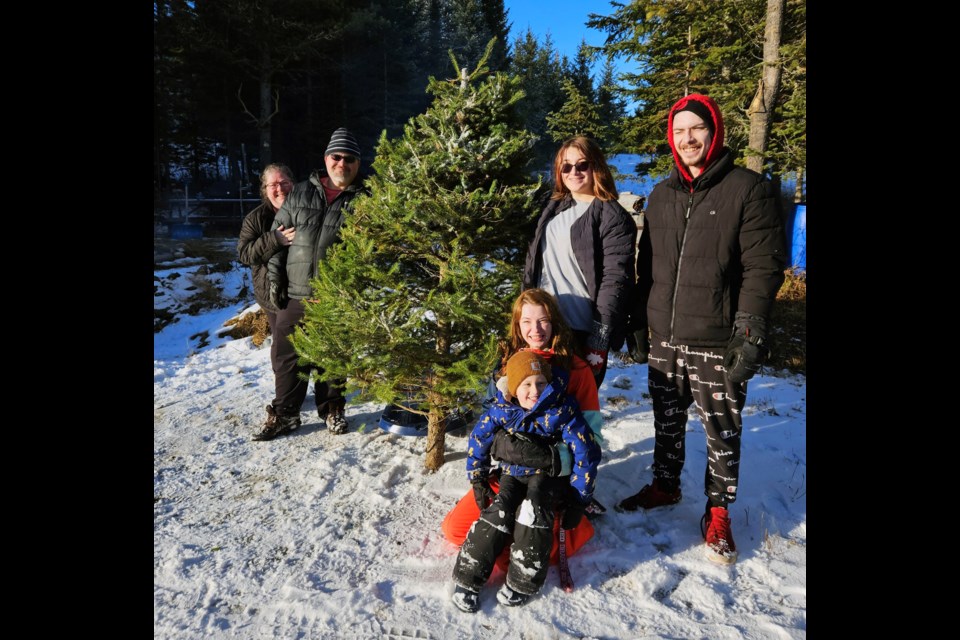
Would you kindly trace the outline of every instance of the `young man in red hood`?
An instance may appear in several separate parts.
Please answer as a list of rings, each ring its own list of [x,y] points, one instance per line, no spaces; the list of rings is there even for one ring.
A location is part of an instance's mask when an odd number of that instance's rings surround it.
[[[775,296],[784,279],[786,241],[778,194],[770,182],[757,173],[735,165],[733,153],[725,147],[723,119],[717,104],[709,96],[694,94],[682,98],[670,109],[667,135],[677,165],[669,177],[654,188],[648,200],[638,255],[635,317],[650,328],[649,390],[653,400],[655,432],[653,482],[619,504],[618,510],[648,509],[678,503],[681,498],[680,477],[685,458],[684,445],[687,409],[693,402],[706,431],[708,456],[705,480],[706,512],[701,522],[708,560],[723,564],[735,563],[737,556],[727,507],[735,501],[738,488],[742,423],[748,380],[758,371],[766,356],[767,322]]]

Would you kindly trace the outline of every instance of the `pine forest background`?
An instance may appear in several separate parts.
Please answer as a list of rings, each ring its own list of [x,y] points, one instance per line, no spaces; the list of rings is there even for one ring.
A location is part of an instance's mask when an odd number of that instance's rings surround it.
[[[476,67],[490,38],[497,40],[486,67],[517,77],[526,96],[516,104],[526,129],[537,137],[530,172],[545,168],[562,139],[579,132],[598,138],[605,152],[642,154],[638,174],[657,177],[669,171],[672,162],[664,135],[668,108],[685,93],[700,92],[713,96],[724,110],[727,143],[745,166],[752,156],[772,178],[796,185],[792,200],[805,202],[806,23],[805,2],[793,0],[642,0],[612,3],[606,15],[592,14],[588,25],[606,34],[604,45],[591,48],[583,41],[574,59],[561,55],[549,37],[537,39],[532,32],[514,33],[503,0],[174,0],[154,2],[154,195],[156,216],[172,198],[225,185],[250,185],[244,197],[258,200],[258,175],[262,166],[279,161],[290,166],[299,181],[322,164],[323,151],[334,128],[347,125],[358,138],[368,168],[382,132],[391,138],[402,134],[404,122],[427,109],[433,98],[425,91],[430,77],[452,79],[455,73],[449,52],[468,70]],[[764,148],[758,154],[751,132],[751,118],[766,114]],[[772,50],[763,49],[775,26],[780,45]],[[615,74],[614,59],[626,60],[632,72]]]

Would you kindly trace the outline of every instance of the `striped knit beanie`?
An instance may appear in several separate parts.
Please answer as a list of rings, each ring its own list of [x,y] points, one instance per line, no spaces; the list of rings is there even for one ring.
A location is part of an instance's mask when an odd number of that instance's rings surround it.
[[[331,137],[330,142],[326,150],[324,155],[328,155],[338,152],[351,154],[359,158],[360,156],[360,148],[354,136],[345,128],[341,127],[336,130]]]

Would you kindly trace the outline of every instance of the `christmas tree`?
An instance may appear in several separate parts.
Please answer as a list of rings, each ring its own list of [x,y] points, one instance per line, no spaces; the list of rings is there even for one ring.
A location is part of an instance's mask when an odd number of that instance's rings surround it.
[[[442,82],[430,77],[427,91],[435,97],[426,112],[409,120],[401,137],[391,140],[381,134],[372,173],[366,183],[370,193],[357,197],[341,228],[341,239],[319,265],[313,300],[307,303],[303,326],[292,338],[300,357],[324,368],[324,378],[346,378],[348,392],[359,392],[352,400],[402,403],[428,418],[425,467],[433,471],[443,465],[446,419],[452,412],[477,403],[497,362],[497,340],[506,333],[511,303],[519,291],[521,270],[542,186],[527,170],[536,136],[523,129],[514,107],[524,94],[517,79],[502,73],[489,74],[484,65],[495,43],[492,39],[474,72],[462,69],[450,53],[458,78]]]
[[[578,135],[590,137],[603,144],[606,137],[607,131],[602,121],[599,105],[584,96],[570,80],[564,80],[563,85],[567,98],[560,109],[547,115],[547,131],[554,141],[561,142]]]

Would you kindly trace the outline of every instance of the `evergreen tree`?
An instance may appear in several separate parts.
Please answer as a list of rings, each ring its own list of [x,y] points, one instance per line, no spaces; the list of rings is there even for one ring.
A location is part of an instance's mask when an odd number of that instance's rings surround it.
[[[193,16],[189,6],[183,0],[172,0],[154,2],[154,65],[153,69],[155,86],[154,137],[154,195],[155,201],[174,184],[170,173],[172,165],[184,163],[179,151],[183,148],[185,140],[181,138],[182,133],[191,130],[187,118],[191,111],[190,106],[191,90],[183,42],[190,40],[184,35],[190,32],[193,25]]]
[[[506,45],[509,28],[506,22],[506,12],[503,5],[503,0],[454,0],[450,6],[449,45],[465,68],[475,66],[485,52],[485,44],[492,38],[496,38],[496,44],[487,61],[487,67],[494,71],[506,70]]]
[[[604,150],[606,154],[610,155],[628,150],[617,135],[611,135],[623,127],[623,121],[626,117],[626,108],[624,100],[619,95],[614,72],[614,65],[612,59],[607,58],[603,67],[600,77],[597,82],[596,93],[600,120],[601,124],[608,133]]]
[[[355,0],[347,5],[331,0],[233,0],[195,2],[168,0],[154,3],[155,150],[155,191],[159,194],[189,176],[192,194],[212,180],[227,179],[237,185],[241,178],[236,173],[245,149],[249,183],[269,158],[289,164],[299,177],[320,166],[330,132],[340,126],[350,126],[364,150],[372,151],[383,128],[396,136],[410,116],[421,112],[430,104],[425,89],[429,75],[438,73],[437,59],[447,64],[446,45],[431,54],[431,48],[443,30],[442,9],[450,0]]]
[[[452,411],[476,402],[496,361],[496,344],[508,322],[511,302],[520,289],[520,268],[530,225],[538,213],[539,184],[526,176],[534,137],[523,129],[514,106],[524,95],[518,80],[503,73],[489,74],[484,65],[496,41],[491,40],[478,68],[470,73],[450,54],[459,78],[447,82],[431,78],[427,89],[435,98],[428,110],[405,124],[403,136],[392,140],[382,133],[366,196],[359,196],[341,228],[341,240],[320,264],[314,284],[314,301],[307,304],[304,325],[292,338],[300,356],[322,367],[329,378],[346,378],[348,391],[360,392],[354,401],[413,402],[428,418],[425,467],[432,471],[443,465],[445,419]]]
[[[587,45],[585,40],[582,39],[571,67],[568,77],[581,95],[590,102],[595,102],[596,98],[590,68],[593,59],[592,48]]]
[[[601,120],[599,107],[580,92],[572,81],[568,79],[563,84],[568,98],[557,112],[550,114],[546,117],[549,135],[556,142],[560,142],[577,135],[582,135],[593,138],[603,147],[606,141],[606,130]]]
[[[516,38],[511,49],[510,73],[518,77],[527,96],[517,107],[526,129],[537,136],[537,142],[534,148],[534,167],[540,170],[548,166],[556,152],[556,148],[547,131],[547,115],[559,110],[563,105],[567,95],[563,87],[564,71],[569,65],[567,58],[558,53],[554,46],[551,38],[548,34],[541,45],[529,27],[524,36]]]
[[[430,50],[425,36],[429,33],[429,7],[421,9],[417,0],[378,0],[364,10],[353,12],[343,30],[342,36],[344,41],[364,44],[344,52],[339,67],[344,82],[340,90],[341,100],[350,106],[341,116],[340,122],[350,122],[351,130],[361,132],[358,138],[363,148],[373,148],[380,132],[386,129],[389,135],[394,136],[400,133],[405,122],[411,115],[422,111],[430,104],[425,92],[428,75],[422,67],[428,65],[424,55]],[[412,20],[410,27],[404,23]]]

